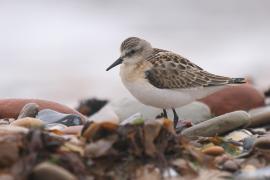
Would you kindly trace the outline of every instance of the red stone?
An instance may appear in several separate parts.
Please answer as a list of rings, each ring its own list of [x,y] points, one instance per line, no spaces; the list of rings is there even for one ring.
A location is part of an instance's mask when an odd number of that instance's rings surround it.
[[[83,120],[87,119],[82,114],[75,110],[64,105],[54,102],[45,100],[35,99],[0,99],[0,118],[17,118],[22,108],[28,103],[35,103],[39,105],[40,109],[40,110],[45,109],[50,109],[63,113],[71,114],[75,114],[80,115]]]
[[[265,105],[265,99],[264,95],[251,85],[247,84],[243,84],[245,85],[231,86],[230,86],[224,89],[206,97],[200,100],[198,100],[208,105],[211,110],[211,113],[216,116],[231,112],[238,110],[247,110],[245,111],[255,108],[260,107]]]

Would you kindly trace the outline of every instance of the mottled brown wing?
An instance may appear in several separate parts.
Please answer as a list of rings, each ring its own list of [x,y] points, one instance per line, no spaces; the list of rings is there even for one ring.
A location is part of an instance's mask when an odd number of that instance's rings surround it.
[[[204,70],[198,66],[192,63],[188,60],[178,55],[168,51],[156,49],[156,53],[151,57],[147,60],[153,64],[153,67],[145,72],[145,76],[148,81],[154,86],[158,88],[165,89],[193,88],[198,87],[204,87],[225,85],[231,83],[232,79],[227,77],[219,76],[209,73]]]

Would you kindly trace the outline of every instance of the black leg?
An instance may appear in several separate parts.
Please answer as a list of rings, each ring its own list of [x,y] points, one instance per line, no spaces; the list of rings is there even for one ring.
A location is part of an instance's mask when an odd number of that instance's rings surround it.
[[[168,118],[166,110],[167,109],[163,109],[163,116],[164,118]]]
[[[172,108],[173,113],[174,117],[174,127],[176,128],[179,118],[174,108]]]

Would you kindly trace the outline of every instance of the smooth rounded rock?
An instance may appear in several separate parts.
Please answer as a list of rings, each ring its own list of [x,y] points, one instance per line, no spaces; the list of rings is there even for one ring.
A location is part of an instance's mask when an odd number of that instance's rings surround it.
[[[131,116],[135,114],[140,113],[145,120],[149,119],[154,120],[157,115],[161,114],[162,110],[158,108],[156,108],[142,104],[132,97],[125,97],[120,99],[119,99],[108,104],[107,106],[114,111],[120,120],[121,121],[128,119]],[[211,113],[209,107],[203,103],[196,101],[187,105],[175,109],[178,114],[180,119],[188,120],[195,124],[199,123],[208,119],[211,118]],[[167,110],[168,117],[169,119],[173,119],[173,114],[171,110]]]
[[[249,126],[250,127],[256,127],[265,125],[269,125],[270,123],[270,107],[268,106],[264,107],[263,107],[250,110],[249,113],[251,116],[251,122]]]
[[[240,167],[239,163],[238,163],[234,160],[227,160],[223,165],[223,169],[228,171],[233,172],[237,171]]]
[[[25,105],[22,109],[18,117],[18,119],[24,118],[27,117],[32,117],[34,118],[37,114],[39,110],[39,106],[35,103],[29,103]]]
[[[37,165],[33,170],[33,171],[30,176],[30,179],[35,180],[46,180],[50,179],[61,180],[76,180],[77,178],[72,174],[65,169],[61,167],[50,163],[45,162]]]
[[[244,111],[237,111],[229,113],[228,113],[208,120],[201,123],[193,126],[182,131],[182,135],[190,137],[195,136],[203,136],[207,137],[211,136],[220,135],[225,133],[247,125],[250,121],[250,115]]]
[[[259,138],[255,140],[254,147],[261,149],[270,150],[270,135],[266,136],[264,136]]]
[[[222,147],[218,146],[211,146],[209,147],[208,147],[202,150],[203,153],[208,155],[217,156],[222,155],[224,153],[224,149]]]
[[[58,123],[63,124],[67,126],[71,126],[82,125],[83,123],[83,121],[79,115],[75,114],[68,114],[62,113],[49,109],[44,109],[40,111],[39,111],[36,117],[37,118],[43,121],[44,121],[45,124]]]
[[[14,126],[19,126],[29,128],[40,128],[44,126],[44,122],[38,119],[34,118],[27,117],[25,118],[19,119],[14,121],[9,125]]]
[[[246,111],[255,108],[260,107],[265,105],[265,99],[264,95],[251,85],[247,84],[243,85],[233,86],[229,86],[226,88],[202,99],[200,101],[206,104],[210,107],[212,113],[216,116],[235,111],[240,110],[244,110]]]
[[[16,126],[5,125],[1,125],[3,126],[0,126],[0,132],[7,133],[20,133],[27,134],[29,131],[30,130],[24,127]]]
[[[50,109],[63,113],[72,114],[76,114],[86,121],[86,117],[77,111],[64,105],[54,102],[45,100],[35,99],[0,99],[0,118],[16,118],[20,115],[19,114],[24,106],[29,103],[36,103],[40,108],[40,110],[45,109]]]
[[[253,134],[259,135],[263,135],[267,133],[267,129],[266,128],[262,128],[258,127],[259,128],[254,128],[250,129]]]

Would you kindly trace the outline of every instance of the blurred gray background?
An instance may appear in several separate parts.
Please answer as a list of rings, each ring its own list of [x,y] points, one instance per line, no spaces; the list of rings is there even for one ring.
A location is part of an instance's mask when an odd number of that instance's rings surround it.
[[[71,105],[76,104],[79,99],[90,97],[108,98],[112,99],[128,93],[123,86],[118,75],[119,67],[108,72],[104,71],[119,55],[119,46],[124,39],[130,36],[142,37],[151,42],[153,46],[170,50],[181,54],[200,66],[213,73],[234,77],[247,76],[252,76],[260,89],[270,86],[269,74],[270,60],[270,0],[179,0],[172,1],[144,0],[133,1],[119,0],[35,0],[31,1],[23,0],[0,0],[0,97],[40,98],[57,101]]]

